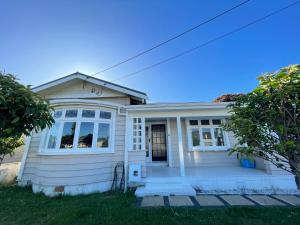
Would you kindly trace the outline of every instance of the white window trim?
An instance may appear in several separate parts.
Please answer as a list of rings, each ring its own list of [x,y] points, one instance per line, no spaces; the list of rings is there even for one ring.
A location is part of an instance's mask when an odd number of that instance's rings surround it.
[[[128,151],[131,152],[139,152],[146,151],[145,138],[145,117],[143,116],[139,116],[141,117],[129,117],[130,122],[129,123],[130,128],[129,129],[129,136],[128,134],[129,140],[129,147]],[[138,147],[139,143],[141,145],[141,149],[133,149],[133,144],[134,146],[133,139],[134,138],[133,131],[134,131],[133,127],[134,123],[133,124],[133,119],[141,119],[141,124],[140,122],[141,128],[141,134],[140,139],[141,137],[141,142],[138,141],[135,143]],[[139,135],[135,136],[135,137],[139,138]],[[136,131],[138,132],[138,128]],[[136,124],[138,124],[137,122]]]
[[[223,129],[224,140],[225,144],[224,146],[204,146],[202,136],[203,138],[202,132],[202,128],[208,128],[211,130],[212,138],[212,142],[215,143],[215,139],[214,135],[213,128],[220,128],[220,126],[218,125],[212,125],[212,120],[215,119],[220,119],[223,123],[224,119],[218,118],[202,118],[198,119],[192,118],[187,118],[186,121],[187,132],[188,146],[189,151],[226,151],[230,148],[230,144],[227,132]],[[198,146],[193,146],[192,143],[192,130],[195,129],[199,130],[200,141],[200,145]],[[201,120],[208,120],[210,121],[210,125],[201,125]],[[190,125],[189,121],[191,120],[196,120],[198,121],[198,125]]]
[[[38,155],[61,155],[84,154],[95,154],[110,153],[114,153],[115,137],[115,129],[116,111],[112,109],[106,108],[78,106],[79,107],[69,106],[64,107],[58,107],[54,110],[62,110],[63,118],[57,120],[60,124],[57,141],[55,149],[51,149],[47,147],[50,135],[49,134],[50,129],[48,128],[42,131],[41,138]],[[94,124],[92,148],[78,148],[79,130],[82,122],[93,122]],[[76,128],[73,141],[73,148],[69,149],[59,148],[62,136],[61,137],[64,122],[76,122]],[[105,148],[100,148],[96,147],[96,137],[98,130],[98,123],[105,123],[110,124],[109,147]],[[96,110],[95,118],[81,118],[82,110]],[[64,117],[66,110],[71,110],[69,109],[74,109],[78,110],[77,117],[69,118]],[[99,116],[101,111],[111,112],[111,119],[101,119]]]

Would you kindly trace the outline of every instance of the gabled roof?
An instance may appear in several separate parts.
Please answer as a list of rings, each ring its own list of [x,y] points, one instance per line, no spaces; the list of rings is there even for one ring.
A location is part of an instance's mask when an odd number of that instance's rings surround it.
[[[97,78],[81,73],[77,72],[72,74],[71,74],[55,80],[46,83],[32,88],[33,91],[37,92],[45,90],[54,86],[59,85],[72,80],[77,79],[81,79],[81,80],[93,83],[97,85],[103,86],[109,89],[111,89],[128,95],[143,99],[148,99],[147,94],[143,92],[142,92],[132,89],[116,84]]]

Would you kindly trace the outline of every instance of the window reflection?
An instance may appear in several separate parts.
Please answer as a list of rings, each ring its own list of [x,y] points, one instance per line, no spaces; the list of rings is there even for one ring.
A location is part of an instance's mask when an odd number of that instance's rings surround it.
[[[65,122],[64,125],[62,136],[60,147],[61,148],[71,148],[73,147],[74,133],[75,135],[76,122]]]
[[[94,124],[95,123],[89,122],[82,122],[80,125],[80,130],[79,134],[78,147],[81,148],[88,148],[92,147],[93,134]]]
[[[105,123],[99,123],[98,128],[97,145],[97,147],[109,147],[109,131],[110,125]]]

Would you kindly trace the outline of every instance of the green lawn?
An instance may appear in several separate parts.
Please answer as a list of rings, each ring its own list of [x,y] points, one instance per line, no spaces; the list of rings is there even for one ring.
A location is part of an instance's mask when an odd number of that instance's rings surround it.
[[[293,225],[300,224],[300,208],[288,207],[270,207],[266,208],[258,207],[238,207],[216,208],[154,208],[144,209],[136,207],[136,199],[132,193],[127,194],[117,193],[94,194],[83,196],[72,197],[68,196],[56,198],[48,198],[41,194],[33,194],[30,189],[26,188],[8,187],[0,187],[0,225],[13,224],[20,224],[24,225],[29,224],[58,224],[56,225],[70,224],[74,225],[79,224],[87,225],[92,224],[119,224],[123,225],[128,224],[132,225],[153,224],[173,225],[178,224],[217,225],[236,224],[241,225],[256,224],[265,225],[272,224]]]

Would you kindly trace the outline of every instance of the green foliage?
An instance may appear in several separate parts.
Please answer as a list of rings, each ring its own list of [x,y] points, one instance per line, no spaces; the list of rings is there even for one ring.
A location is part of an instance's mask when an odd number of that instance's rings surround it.
[[[51,109],[48,102],[36,93],[32,92],[30,86],[25,86],[17,82],[17,79],[13,75],[0,73],[0,155],[7,154],[12,154],[13,150],[21,144],[20,139],[22,135],[29,135],[33,131],[37,132],[38,131],[51,126],[54,121],[51,113]]]
[[[8,155],[12,156],[14,154],[14,150],[19,147],[23,145],[24,144],[23,139],[24,138],[13,138],[11,137],[7,138],[0,138],[0,165],[6,155]]]
[[[234,103],[230,105],[232,115],[225,125],[225,129],[232,131],[236,134],[239,139],[239,143],[233,148],[231,152],[240,152],[243,154],[258,156],[270,161],[277,166],[292,172],[298,176],[300,175],[300,65],[292,65],[272,73],[268,73],[262,76],[258,77],[259,83],[258,87],[246,95],[238,97]]]

